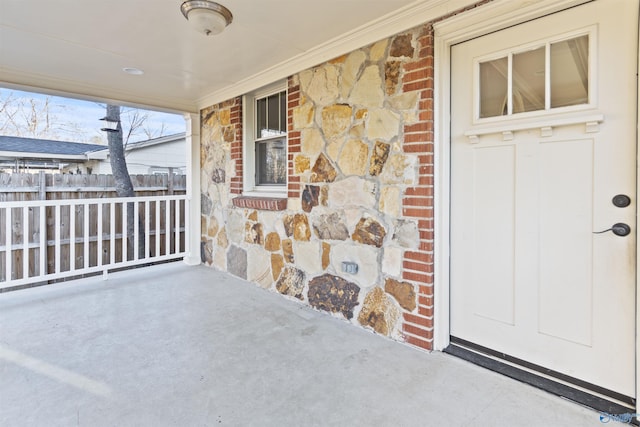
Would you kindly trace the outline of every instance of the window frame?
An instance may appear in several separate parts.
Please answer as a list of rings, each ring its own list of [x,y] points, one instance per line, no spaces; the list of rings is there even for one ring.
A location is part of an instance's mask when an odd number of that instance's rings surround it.
[[[593,25],[547,38],[538,40],[522,45],[515,46],[478,57],[473,59],[473,125],[485,124],[519,120],[529,118],[535,118],[556,115],[560,113],[568,113],[597,109],[597,88],[595,84],[597,78],[596,57],[597,26]],[[480,95],[480,64],[489,61],[506,57],[508,61],[508,74],[507,103],[512,104],[512,93],[513,85],[511,73],[512,59],[513,55],[530,51],[538,47],[545,47],[545,109],[514,113],[509,109],[509,114],[480,118],[480,111],[481,100]],[[588,103],[560,107],[550,107],[550,45],[575,38],[587,36],[589,41],[588,50],[588,71],[589,75],[588,88]]]
[[[287,88],[287,81],[283,80],[267,86],[242,96],[243,107],[243,195],[247,196],[280,198],[287,197],[288,177],[288,165],[284,166],[287,168],[285,183],[281,185],[257,185],[256,148],[256,143],[260,141],[264,141],[271,138],[256,138],[257,121],[256,116],[256,100],[264,98],[281,92],[285,92],[285,105],[288,105],[287,99],[288,95]],[[277,136],[273,138],[284,138],[285,146],[285,162],[288,162],[288,124],[285,135]],[[287,123],[287,111],[283,111]]]

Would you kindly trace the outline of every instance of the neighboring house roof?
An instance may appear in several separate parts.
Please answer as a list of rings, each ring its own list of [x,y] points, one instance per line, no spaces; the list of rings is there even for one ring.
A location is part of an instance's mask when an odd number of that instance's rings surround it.
[[[85,161],[89,159],[107,159],[109,154],[109,149],[105,145],[78,143],[44,139],[29,138],[10,136],[4,136],[0,135],[0,160],[27,159],[46,160]],[[185,132],[127,144],[125,151],[130,151],[161,144],[185,139]]]
[[[127,152],[139,149],[161,144],[182,140],[184,140],[187,134],[183,132],[177,134],[169,135],[155,138],[147,140],[130,143],[126,144],[125,151]],[[109,149],[101,145],[101,150],[87,153],[87,157],[90,159],[106,159],[109,154]]]
[[[29,138],[10,136],[0,136],[0,158],[9,159],[45,159],[78,160],[83,161],[87,159],[87,153],[98,151],[105,149],[104,145],[78,143],[44,139]]]
[[[176,141],[182,139],[186,138],[186,132],[170,135],[155,138],[147,140],[127,144],[126,150],[133,150],[145,147]]]

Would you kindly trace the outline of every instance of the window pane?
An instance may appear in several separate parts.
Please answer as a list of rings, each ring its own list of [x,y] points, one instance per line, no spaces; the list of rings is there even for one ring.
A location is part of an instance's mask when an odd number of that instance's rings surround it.
[[[267,119],[268,129],[271,136],[277,135],[280,131],[280,121],[279,117],[280,109],[279,94],[275,94],[268,97],[268,110]],[[268,136],[267,134],[262,136]]]
[[[274,137],[286,134],[286,92],[284,91],[256,100],[257,131],[256,136],[258,139]]]
[[[256,100],[256,123],[257,127],[256,132],[256,138],[261,138],[264,130],[266,129],[267,121],[267,102],[265,98]]]
[[[513,91],[512,90],[513,113],[541,110],[545,110],[545,48],[544,46],[537,49],[513,55],[512,71]]]
[[[589,64],[589,43],[588,36],[585,35],[580,37],[551,44],[550,58],[551,102],[551,107],[559,107],[583,104],[588,103]]]
[[[256,185],[284,185],[286,182],[286,160],[285,139],[275,139],[277,140],[264,141],[256,143]]]
[[[480,63],[480,118],[499,116],[507,114],[507,72],[508,62],[506,57],[499,59]]]

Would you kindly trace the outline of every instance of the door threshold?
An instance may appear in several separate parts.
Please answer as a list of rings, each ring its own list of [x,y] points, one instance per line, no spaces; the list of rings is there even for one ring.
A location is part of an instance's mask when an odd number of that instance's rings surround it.
[[[450,344],[443,352],[460,358],[480,366],[561,397],[601,412],[605,415],[616,415],[635,414],[635,399],[533,364],[459,338],[451,337]],[[633,418],[632,423],[636,425],[640,425],[637,418]]]

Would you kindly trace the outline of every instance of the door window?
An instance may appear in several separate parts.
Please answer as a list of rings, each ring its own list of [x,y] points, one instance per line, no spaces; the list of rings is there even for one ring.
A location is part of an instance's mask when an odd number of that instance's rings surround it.
[[[477,117],[481,119],[502,116],[507,116],[536,111],[543,111],[558,108],[589,104],[589,80],[590,76],[589,63],[589,33],[579,36],[557,41],[542,42],[527,48],[508,52],[502,56],[478,61],[477,80],[479,88],[478,111]]]

